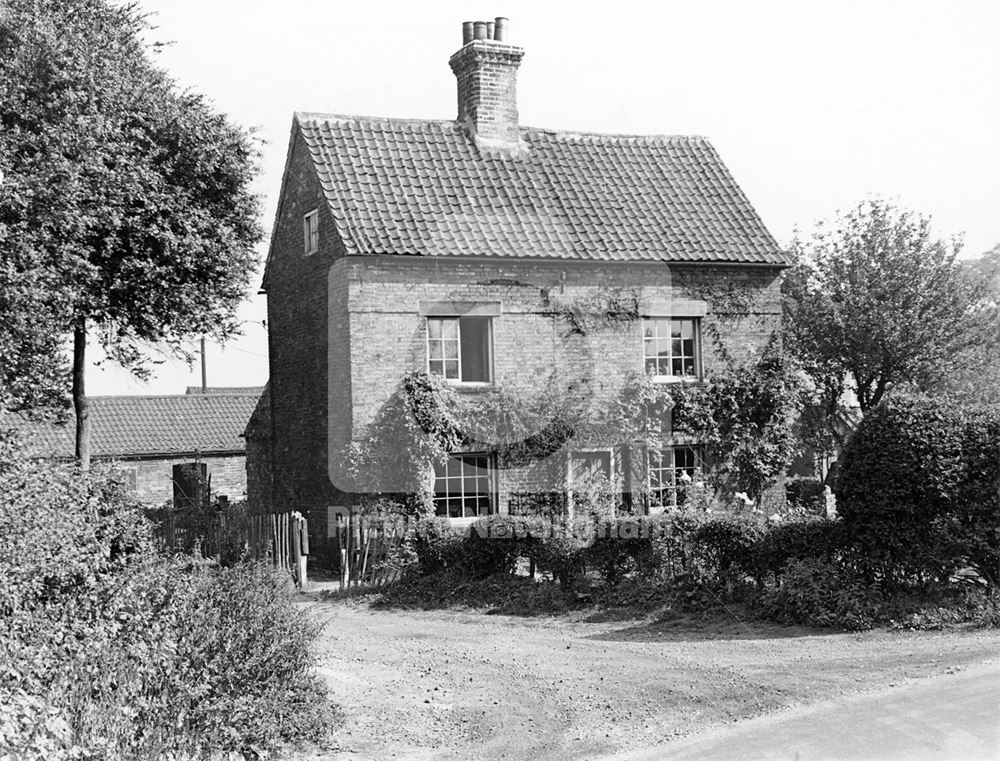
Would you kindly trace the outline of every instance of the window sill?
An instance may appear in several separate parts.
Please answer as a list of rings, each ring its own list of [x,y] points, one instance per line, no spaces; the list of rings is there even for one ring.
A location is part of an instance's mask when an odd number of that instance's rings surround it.
[[[484,516],[467,517],[457,518],[459,517],[436,516],[438,519],[445,518],[451,528],[459,530],[471,530],[473,523],[481,518],[485,518],[496,513],[492,513]]]
[[[481,393],[495,390],[498,387],[492,383],[475,383],[465,382],[447,381],[448,386],[458,392],[463,393]]]
[[[693,385],[700,384],[704,382],[702,378],[698,377],[659,376],[651,376],[651,382],[658,384],[681,384],[685,383]]]

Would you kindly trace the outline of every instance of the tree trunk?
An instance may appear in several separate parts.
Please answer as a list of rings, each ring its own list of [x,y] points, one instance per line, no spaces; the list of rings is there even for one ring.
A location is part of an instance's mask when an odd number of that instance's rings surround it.
[[[72,372],[72,392],[76,421],[75,453],[77,464],[80,470],[86,471],[90,469],[90,431],[89,406],[85,391],[86,322],[85,318],[81,318],[74,327],[73,367]]]

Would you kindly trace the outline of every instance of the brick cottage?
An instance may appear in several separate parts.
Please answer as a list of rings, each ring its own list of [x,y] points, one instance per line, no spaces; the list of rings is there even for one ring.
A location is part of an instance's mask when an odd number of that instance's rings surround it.
[[[438,376],[469,395],[493,393],[498,387],[530,389],[561,373],[587,385],[593,405],[608,403],[630,375],[649,373],[655,382],[699,382],[728,361],[741,362],[759,353],[780,328],[779,274],[789,262],[709,142],[701,137],[605,135],[522,127],[517,109],[516,76],[525,51],[507,42],[507,20],[463,25],[464,43],[449,61],[458,83],[458,115],[456,120],[419,120],[296,113],[264,280],[270,329],[269,419],[252,422],[251,468],[268,475],[251,479],[251,498],[309,514],[314,531],[323,532],[328,506],[350,502],[338,459],[345,444],[360,440],[407,373],[421,371]],[[457,452],[432,475],[438,513],[459,519],[510,510],[524,489],[543,488],[524,468],[501,469],[489,452]],[[625,452],[593,442],[550,458],[566,472],[593,470],[642,482],[661,504],[675,498],[677,479],[697,467],[699,451],[694,442],[666,441],[656,452]],[[566,324],[567,305],[593,303],[622,292],[634,296],[635,319],[579,332]],[[738,288],[747,294],[745,311],[734,318],[716,295]]]
[[[89,398],[91,425],[91,451],[96,467],[113,463],[126,480],[131,492],[138,501],[150,505],[174,504],[182,507],[193,503],[196,492],[231,501],[243,501],[247,496],[246,446],[242,434],[263,390],[259,387],[189,387],[184,395],[128,396],[95,396]],[[75,455],[75,418],[71,411],[63,423],[29,419],[16,413],[5,413],[0,422],[21,434],[30,456],[72,463]]]

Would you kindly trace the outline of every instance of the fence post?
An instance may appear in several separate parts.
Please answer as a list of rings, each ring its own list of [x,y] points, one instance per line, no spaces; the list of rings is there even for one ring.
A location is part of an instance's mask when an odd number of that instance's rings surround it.
[[[297,513],[292,513],[290,517],[290,528],[293,560],[293,571],[299,589],[304,589],[306,584],[306,553],[308,548],[303,540],[303,528],[306,521]]]
[[[338,547],[340,555],[340,584],[342,589],[349,585],[350,581],[349,554],[351,521],[350,514],[342,514],[338,513],[336,517],[337,523]]]

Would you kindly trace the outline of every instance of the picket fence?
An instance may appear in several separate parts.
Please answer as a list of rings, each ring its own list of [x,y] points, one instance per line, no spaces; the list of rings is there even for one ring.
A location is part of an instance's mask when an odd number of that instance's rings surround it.
[[[372,520],[352,511],[344,514],[337,514],[333,526],[333,538],[339,554],[338,563],[340,588],[380,587],[397,581],[401,575],[399,554],[403,541],[404,534],[399,525],[391,521]]]
[[[212,512],[195,509],[176,509],[166,508],[153,514],[157,527],[156,533],[162,547],[190,552],[197,550],[204,556],[226,560],[247,556],[258,558],[270,558],[277,567],[293,575],[300,587],[306,583],[309,546],[307,519],[297,512],[250,514],[243,511],[226,511]]]

